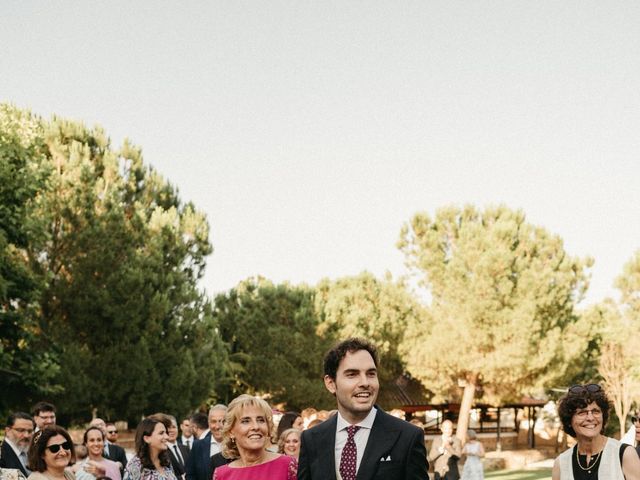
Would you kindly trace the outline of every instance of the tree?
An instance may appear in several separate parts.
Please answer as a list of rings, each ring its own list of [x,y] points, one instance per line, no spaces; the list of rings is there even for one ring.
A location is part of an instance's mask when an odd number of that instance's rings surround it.
[[[27,253],[30,245],[40,237],[39,224],[29,217],[29,208],[46,181],[48,170],[41,167],[44,151],[41,135],[42,130],[37,118],[10,105],[0,103],[0,389],[3,393],[0,397],[0,414],[24,406],[25,401],[38,396],[46,396],[56,391],[59,387],[54,380],[57,369],[55,356],[45,350],[37,348],[37,330],[38,300],[43,278],[30,268]]]
[[[219,386],[218,391],[224,391],[223,400],[228,401],[240,393],[268,394],[272,402],[285,404],[287,408],[301,409],[310,405],[322,408],[331,408],[331,399],[322,382],[322,358],[330,343],[328,339],[318,335],[317,331],[320,321],[314,308],[314,289],[305,286],[275,285],[264,279],[248,279],[226,293],[215,297],[214,317],[220,326],[221,337],[229,346],[229,366],[227,370],[232,376],[223,380],[225,385]]]
[[[416,214],[402,229],[399,244],[409,266],[422,273],[421,282],[431,296],[430,314],[434,323],[414,330],[416,335],[409,338],[404,347],[410,372],[423,381],[426,387],[444,396],[458,397],[459,385],[464,386],[457,435],[462,439],[466,434],[470,409],[476,394],[491,402],[514,400],[524,393],[542,388],[546,381],[562,374],[563,338],[569,326],[577,320],[573,307],[581,298],[587,286],[585,270],[591,263],[590,259],[572,258],[565,252],[560,238],[526,222],[524,213],[503,207],[488,208],[481,212],[470,205],[462,209],[451,207],[438,210],[434,219],[425,213]]]
[[[637,332],[640,325],[640,250],[623,266],[623,273],[617,278],[615,283],[621,294],[620,308],[609,302],[607,321],[603,329],[604,335],[603,343],[598,370],[602,378],[605,389],[611,399],[619,421],[621,436],[625,431],[626,419],[632,407],[633,402],[640,394],[640,342],[635,335],[629,335],[629,332]]]
[[[422,322],[424,308],[412,297],[403,283],[394,283],[390,277],[383,280],[376,279],[371,273],[364,272],[359,275],[335,280],[324,280],[317,286],[316,309],[323,320],[318,331],[321,335],[327,333],[331,336],[341,339],[357,336],[368,338],[376,344],[381,355],[381,380],[386,381],[394,380],[398,375],[403,374],[404,364],[399,349],[404,341],[408,325]]]
[[[23,254],[34,277],[40,279],[30,351],[44,351],[55,360],[55,381],[62,387],[47,397],[64,406],[61,413],[69,420],[87,418],[95,408],[104,416],[137,420],[145,412],[163,410],[182,414],[204,401],[211,395],[215,376],[221,376],[225,350],[217,334],[209,303],[196,284],[203,272],[206,256],[211,252],[206,219],[193,205],[181,201],[174,187],[143,162],[141,150],[126,141],[120,149],[112,148],[109,139],[99,127],[90,130],[81,124],[54,117],[50,122],[37,119],[33,143],[42,147],[34,170],[48,174],[25,211],[25,223],[41,234],[31,236]]]

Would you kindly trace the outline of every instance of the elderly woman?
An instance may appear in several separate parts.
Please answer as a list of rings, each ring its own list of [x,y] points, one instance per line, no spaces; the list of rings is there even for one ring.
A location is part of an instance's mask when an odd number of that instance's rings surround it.
[[[598,480],[640,480],[640,459],[634,450],[614,439],[602,435],[609,417],[610,403],[603,389],[597,384],[573,385],[560,400],[558,410],[564,431],[576,439],[577,444],[556,458],[552,472],[552,480],[579,480],[583,479]]]
[[[274,426],[271,407],[264,400],[248,395],[240,395],[230,403],[226,412],[223,430],[222,453],[226,458],[233,459],[231,463],[217,468],[214,473],[213,480],[297,480],[297,460],[291,457],[270,452],[265,449],[270,444],[270,438],[274,430]]]
[[[99,427],[90,427],[85,432],[83,438],[83,444],[87,450],[87,457],[77,464],[76,475],[76,480],[96,480],[96,478],[103,476],[109,477],[113,480],[121,480],[120,463],[103,458],[104,444],[104,433]]]
[[[29,469],[33,472],[27,477],[31,480],[75,480],[75,475],[68,467],[75,462],[75,457],[72,440],[68,432],[64,429],[56,425],[51,425],[37,432],[34,436],[28,454]]]
[[[281,434],[278,441],[279,453],[281,453],[298,459],[300,451],[300,446],[301,430],[294,428],[289,428],[291,429],[284,430]]]
[[[164,418],[152,415],[142,420],[138,426],[136,431],[135,442],[136,454],[127,464],[125,469],[124,480],[176,480],[176,477],[172,469],[167,444],[168,438],[167,427]]]

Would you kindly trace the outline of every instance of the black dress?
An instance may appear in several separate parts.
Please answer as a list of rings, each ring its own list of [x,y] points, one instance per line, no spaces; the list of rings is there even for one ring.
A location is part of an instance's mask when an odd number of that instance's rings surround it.
[[[578,461],[576,456],[577,444],[572,451],[572,467],[574,480],[598,480],[598,471],[600,464],[601,454],[594,460],[593,455],[591,458],[591,464],[589,464],[588,469],[584,470],[587,465],[586,455],[579,455],[580,466],[578,465]],[[629,445],[623,443],[620,447],[619,456],[620,464],[622,464],[623,455],[625,450]],[[608,480],[607,478],[602,480]]]

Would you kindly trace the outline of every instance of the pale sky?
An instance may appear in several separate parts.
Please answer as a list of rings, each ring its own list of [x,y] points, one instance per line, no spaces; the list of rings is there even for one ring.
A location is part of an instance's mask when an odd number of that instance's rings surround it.
[[[52,113],[104,127],[117,148],[126,136],[143,148],[145,159],[180,189],[182,200],[190,200],[209,217],[213,250],[202,286],[212,294],[227,290],[249,276],[260,274],[276,282],[309,283],[368,270],[381,277],[387,269],[396,276],[404,272],[403,259],[395,246],[402,224],[419,210],[431,213],[445,204],[503,204],[524,210],[529,221],[563,237],[568,254],[596,258],[587,304],[615,294],[612,282],[640,245],[640,28],[640,3],[635,1],[320,1],[52,1],[4,0],[0,6],[0,98],[49,118]]]

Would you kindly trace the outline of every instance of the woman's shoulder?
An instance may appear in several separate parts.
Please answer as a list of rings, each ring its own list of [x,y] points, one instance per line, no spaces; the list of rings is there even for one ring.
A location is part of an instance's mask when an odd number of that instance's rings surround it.
[[[28,480],[48,480],[46,476],[43,473],[35,471],[28,476]]]

